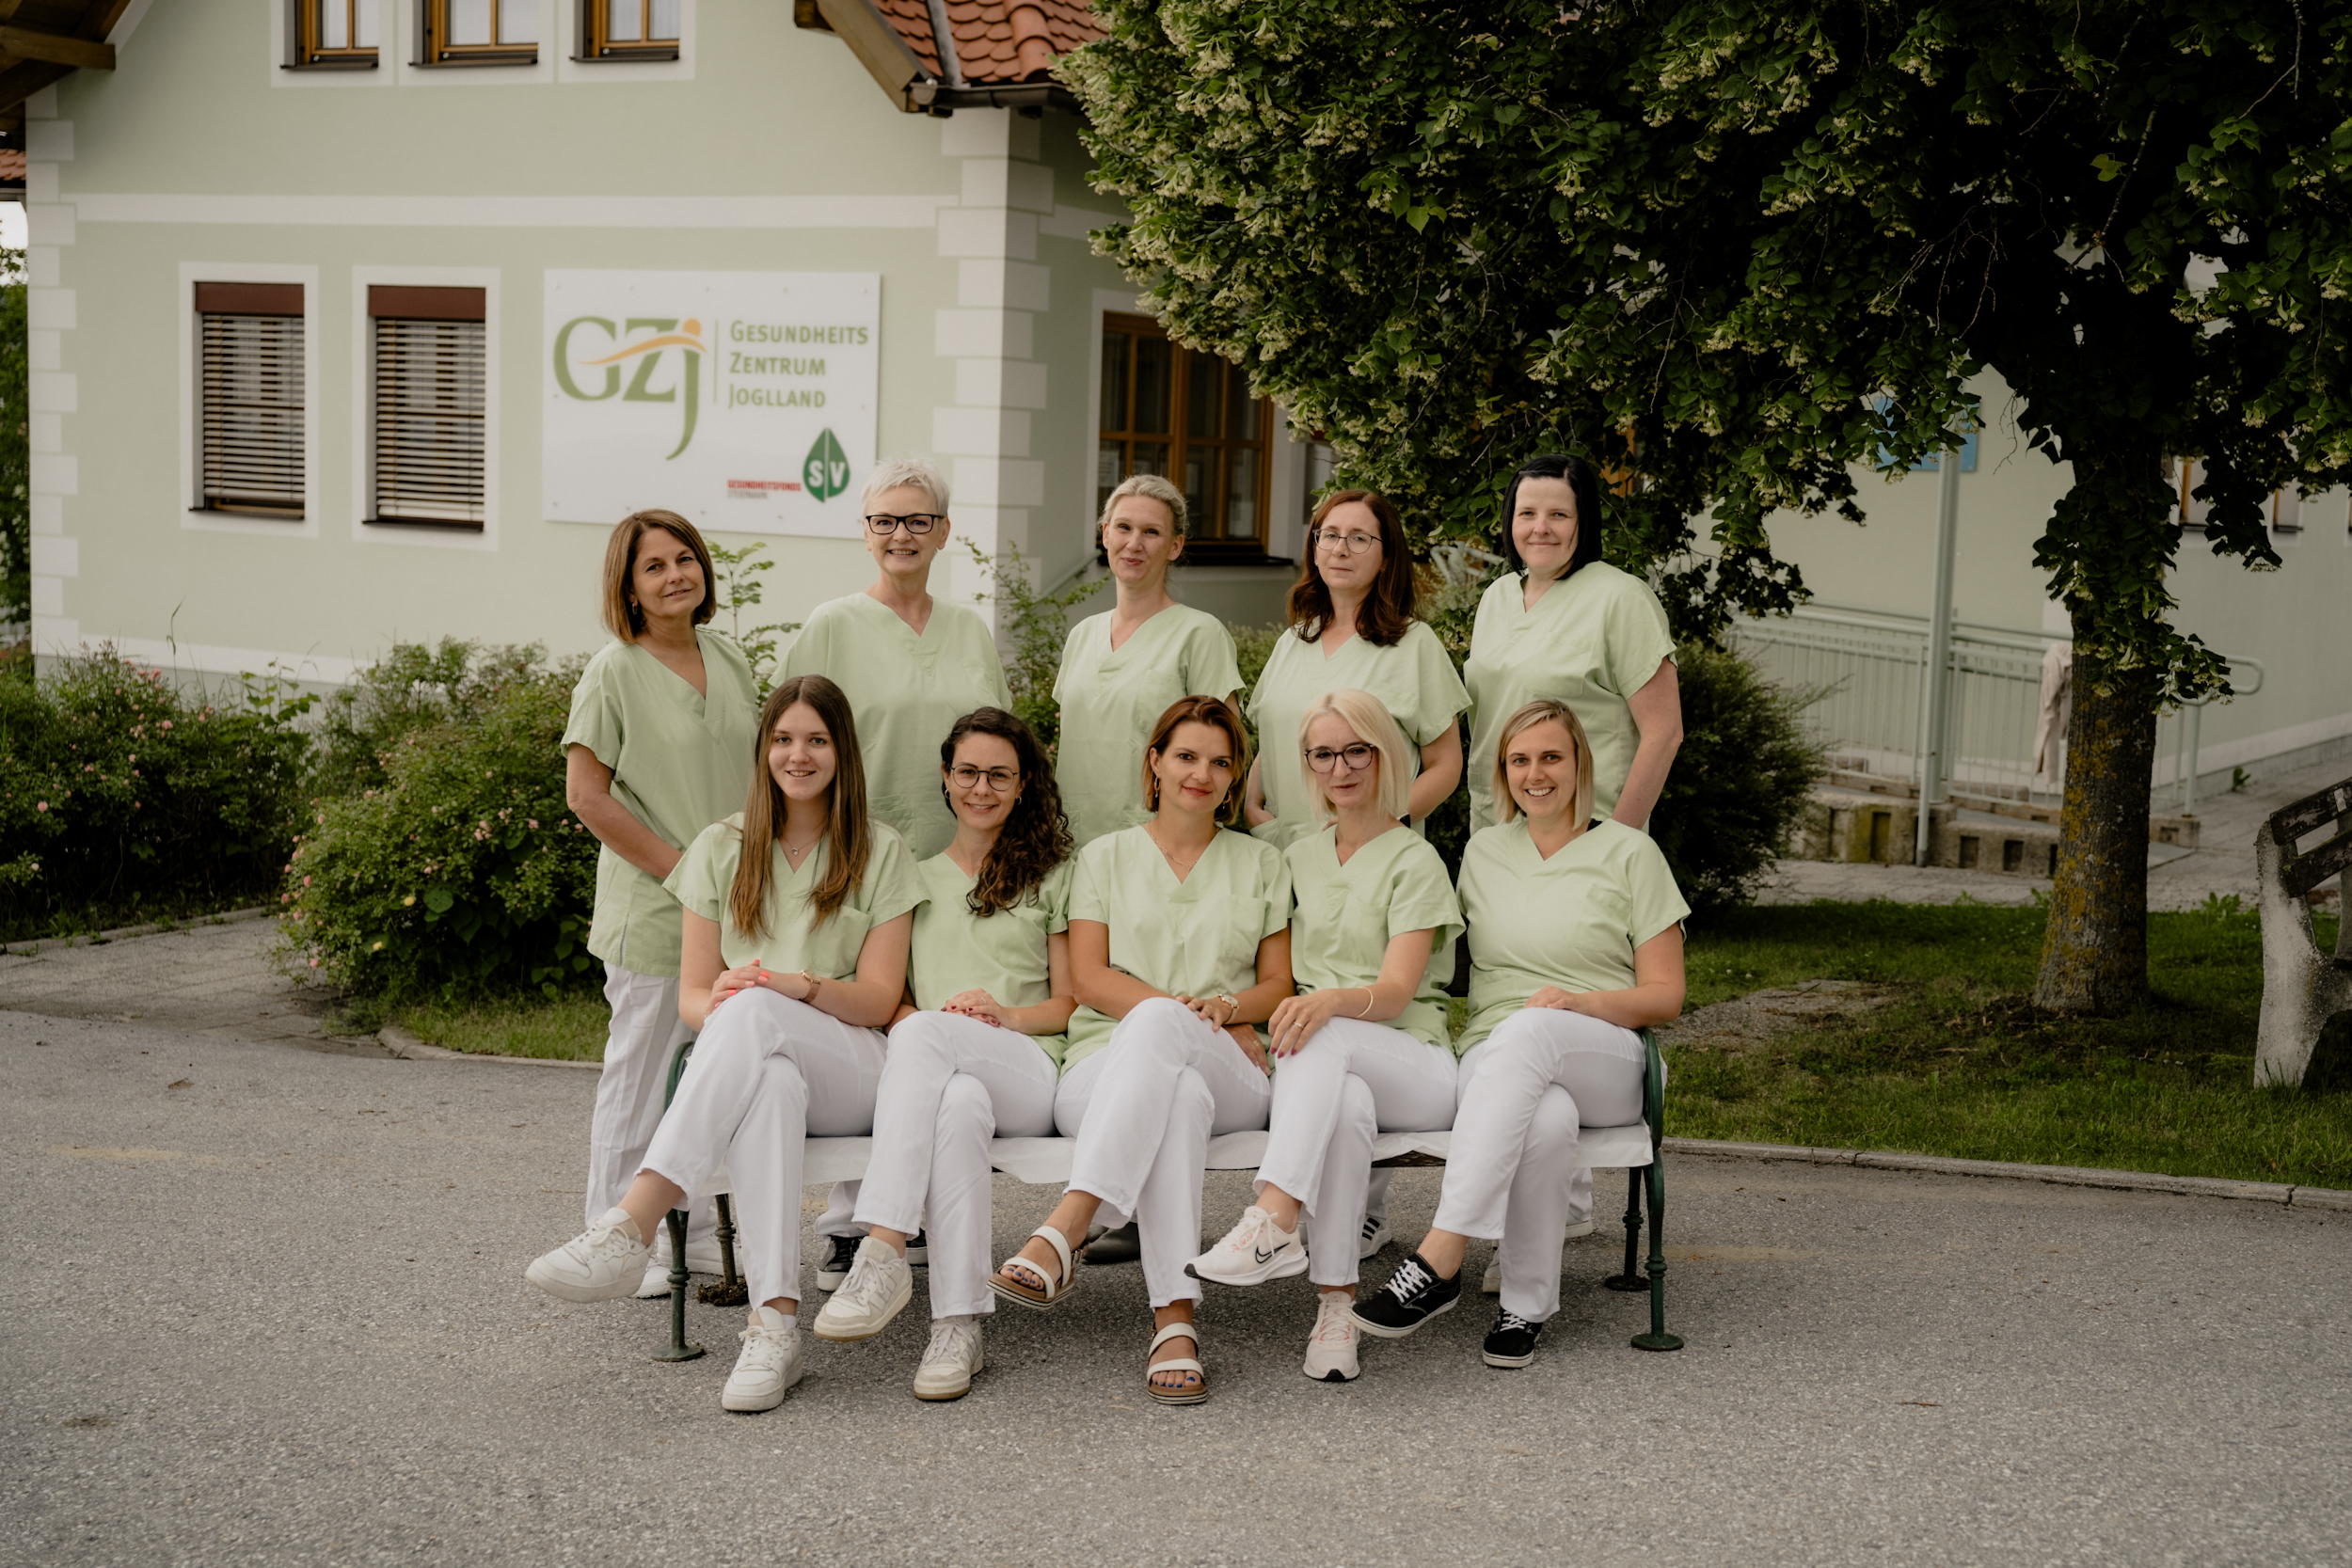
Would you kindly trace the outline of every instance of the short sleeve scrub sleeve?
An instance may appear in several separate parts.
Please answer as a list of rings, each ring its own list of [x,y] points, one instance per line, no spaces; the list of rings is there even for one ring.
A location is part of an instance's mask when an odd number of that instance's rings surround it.
[[[1455,895],[1439,853],[1415,833],[1389,831],[1358,848],[1343,865],[1338,859],[1335,828],[1294,842],[1284,853],[1293,889],[1292,959],[1294,975],[1301,990],[1369,986],[1377,980],[1389,942],[1404,931],[1432,931],[1430,958],[1413,1000],[1391,1025],[1436,1047],[1446,1045],[1444,988],[1454,971],[1454,942],[1463,927]]]
[[[1199,610],[1174,604],[1138,626],[1120,648],[1111,648],[1111,613],[1089,616],[1073,627],[1066,641],[1054,691],[1061,711],[1057,778],[1075,844],[1080,847],[1110,832],[1141,824],[1149,816],[1141,785],[1142,759],[1151,726],[1168,706],[1186,695],[1229,698],[1242,687],[1232,638],[1223,622]]]
[[[1525,575],[1506,575],[1488,587],[1478,607],[1465,676],[1472,705],[1471,741],[1466,768],[1473,828],[1493,824],[1492,771],[1502,726],[1527,702],[1548,698],[1565,703],[1575,712],[1594,749],[1595,813],[1607,817],[1622,793],[1640,738],[1627,703],[1676,652],[1663,608],[1645,582],[1602,562],[1593,562],[1548,588],[1532,610],[1524,606]]]
[[[583,746],[613,774],[610,792],[619,803],[664,843],[683,851],[707,826],[742,809],[757,763],[755,735],[761,694],[749,663],[731,641],[707,627],[698,628],[707,694],[700,693],[639,644],[612,642],[590,660],[574,689],[563,747]],[[600,850],[589,946],[591,955],[633,973],[673,977],[678,974],[681,925],[678,903],[660,881],[606,847]]]
[[[757,959],[772,972],[805,972],[820,979],[853,980],[864,941],[874,928],[914,909],[922,897],[922,884],[903,839],[885,824],[874,823],[865,878],[830,919],[813,926],[808,896],[821,877],[831,847],[821,841],[796,872],[779,847],[772,848],[772,876],[760,935],[748,934],[735,925],[726,905],[742,852],[740,813],[706,830],[689,848],[666,884],[685,909],[720,925],[722,961],[731,968]]]
[[[1438,637],[1424,623],[1415,622],[1394,646],[1381,647],[1358,635],[1327,657],[1319,643],[1303,641],[1291,631],[1279,636],[1248,704],[1248,715],[1257,733],[1261,758],[1259,772],[1265,803],[1276,818],[1252,832],[1279,847],[1318,830],[1298,761],[1298,728],[1305,714],[1326,692],[1353,687],[1380,700],[1416,749],[1432,743],[1470,705],[1470,697]],[[1425,834],[1425,824],[1416,822],[1412,831]]]
[[[1629,989],[1635,983],[1634,952],[1641,944],[1686,918],[1690,911],[1658,847],[1645,833],[1604,818],[1546,860],[1539,854],[1522,818],[1474,833],[1466,847],[1458,888],[1467,923],[1471,961],[1469,1025],[1455,1044],[1459,1054],[1483,1039],[1541,988],[1551,985],[1574,993]]]
[[[937,600],[919,637],[894,611],[863,592],[819,605],[812,613],[784,660],[783,676],[822,674],[843,689],[856,721],[871,816],[898,830],[919,860],[942,851],[953,837],[954,822],[940,787],[938,749],[955,720],[983,705],[1009,708],[1011,701],[993,636],[977,612]]]
[[[1292,894],[1282,856],[1269,845],[1237,832],[1220,831],[1184,880],[1179,881],[1146,830],[1136,826],[1097,840],[1077,855],[1068,918],[1107,926],[1111,966],[1168,994],[1201,996],[1241,992],[1257,983],[1257,950],[1264,939],[1288,927]],[[1073,1016],[1061,1066],[1064,1071],[1108,1044],[1116,1021],[1082,1005]]]
[[[1047,938],[1066,931],[1074,863],[1064,861],[1018,904],[983,917],[973,913],[967,899],[976,880],[944,853],[923,862],[917,869],[924,902],[916,909],[908,979],[917,1009],[937,1011],[949,997],[981,988],[1005,1006],[1039,1006],[1052,996]],[[1057,1062],[1064,1052],[1064,1037],[1031,1037]]]

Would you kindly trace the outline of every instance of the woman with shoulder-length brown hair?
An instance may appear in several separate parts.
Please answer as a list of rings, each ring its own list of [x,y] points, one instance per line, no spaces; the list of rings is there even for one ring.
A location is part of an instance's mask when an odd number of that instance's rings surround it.
[[[753,740],[761,694],[748,661],[733,642],[708,626],[717,607],[711,557],[695,526],[675,513],[644,510],[623,519],[609,536],[603,572],[600,616],[614,640],[590,660],[575,688],[564,742],[568,805],[602,845],[588,950],[605,964],[605,993],[612,1013],[592,1120],[585,1212],[590,1221],[617,1202],[642,1160],[661,1114],[661,1090],[669,1062],[692,1034],[678,1016],[681,907],[663,885],[687,845],[710,823],[739,808],[756,767]],[[707,1205],[692,1216],[688,1247],[690,1268],[715,1273],[721,1264]],[[667,1235],[639,1293],[667,1294]]]
[[[679,1012],[702,1038],[626,1196],[572,1242],[534,1261],[526,1277],[561,1299],[593,1302],[630,1293],[651,1253],[647,1242],[667,1211],[705,1196],[723,1161],[733,1183],[754,1304],[742,1352],[723,1394],[723,1407],[744,1412],[773,1408],[801,1375],[798,1332],[800,1207],[804,1137],[863,1135],[870,1131],[888,1024],[905,987],[913,910],[922,897],[911,856],[895,830],[869,818],[853,715],[839,688],[819,675],[783,682],[761,709],[757,744],[761,766],[741,812],[706,829],[689,847],[666,883],[684,907]]]
[[[1152,728],[1144,757],[1150,821],[1096,839],[1079,853],[1070,898],[1070,953],[1078,1008],[1071,1020],[1055,1116],[1061,1132],[1076,1139],[1070,1188],[1046,1223],[989,1281],[998,1294],[1036,1308],[1055,1305],[1073,1286],[1072,1259],[1100,1209],[1136,1217],[1154,1324],[1146,1392],[1161,1403],[1194,1403],[1208,1397],[1194,1316],[1202,1287],[1184,1267],[1199,1247],[1207,1141],[1214,1135],[1264,1127],[1271,1093],[1265,1050],[1257,1029],[1292,992],[1289,872],[1274,847],[1226,828],[1237,807],[1248,753],[1240,717],[1221,699],[1191,695],[1169,706]]]
[[[1279,638],[1246,707],[1261,736],[1295,736],[1305,715],[1333,689],[1353,689],[1369,692],[1387,708],[1419,753],[1406,820],[1425,835],[1425,819],[1453,791],[1462,776],[1462,749],[1455,717],[1469,706],[1469,696],[1436,634],[1416,617],[1412,560],[1401,519],[1392,503],[1373,491],[1352,489],[1334,492],[1320,501],[1310,524],[1308,557],[1289,597],[1289,631]],[[1279,847],[1318,830],[1314,802],[1295,767],[1251,768],[1246,811],[1252,832]]]

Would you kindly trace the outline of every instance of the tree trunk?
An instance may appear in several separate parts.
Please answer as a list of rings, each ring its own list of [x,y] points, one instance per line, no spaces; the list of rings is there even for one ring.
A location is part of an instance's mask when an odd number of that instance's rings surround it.
[[[2156,722],[2157,676],[2144,668],[2119,671],[2090,654],[2090,618],[2078,607],[2073,614],[2075,648],[2058,859],[2034,1003],[2054,1011],[2107,1016],[2129,1009],[2147,993],[2146,932],[2148,827]]]

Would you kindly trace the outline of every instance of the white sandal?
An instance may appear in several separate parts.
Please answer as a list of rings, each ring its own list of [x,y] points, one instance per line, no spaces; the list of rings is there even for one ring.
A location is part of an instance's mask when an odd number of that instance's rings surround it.
[[[1151,1397],[1161,1403],[1181,1405],[1205,1402],[1209,1395],[1204,1367],[1196,1357],[1174,1357],[1147,1364],[1146,1386]],[[1151,1341],[1150,1351],[1154,1352],[1168,1340],[1180,1338],[1190,1339],[1198,1350],[1200,1342],[1197,1323],[1178,1322],[1158,1329]],[[1165,1389],[1152,1381],[1155,1376],[1171,1371],[1190,1371],[1200,1379],[1198,1385],[1189,1388]]]
[[[1059,1266],[1059,1280],[1049,1278],[1039,1265],[1016,1254],[990,1276],[990,1289],[999,1296],[1037,1309],[1044,1309],[1057,1303],[1074,1288],[1073,1258],[1069,1243],[1061,1234],[1049,1226],[1040,1226],[1031,1236],[1047,1240]],[[1004,1269],[1016,1263],[1046,1281],[1041,1291],[1006,1275]]]

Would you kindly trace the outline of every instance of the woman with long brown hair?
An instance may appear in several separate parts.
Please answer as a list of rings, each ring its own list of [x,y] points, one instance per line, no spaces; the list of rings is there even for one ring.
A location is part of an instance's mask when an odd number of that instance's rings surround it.
[[[593,1302],[630,1293],[649,1257],[647,1242],[665,1212],[704,1195],[723,1161],[732,1180],[754,1304],[742,1352],[722,1397],[724,1409],[772,1409],[801,1374],[797,1323],[803,1137],[860,1135],[870,1131],[888,1024],[904,991],[913,910],[921,897],[912,858],[895,830],[869,819],[854,721],[841,689],[820,675],[787,679],[770,696],[759,718],[762,769],[740,814],[708,827],[691,844],[667,883],[684,907],[679,1012],[702,1037],[628,1194],[577,1239],[533,1262],[526,1277],[561,1299]]]
[[[909,987],[914,1004],[894,1025],[875,1112],[874,1145],[854,1218],[869,1228],[845,1280],[813,1325],[819,1338],[860,1341],[879,1335],[913,1297],[907,1244],[920,1223],[928,1229],[932,1334],[914,1382],[917,1398],[936,1402],[962,1397],[981,1365],[980,1321],[994,1308],[986,1282],[993,1220],[990,1138],[1048,1135],[1053,1130],[1057,1065],[1074,1002],[1068,945],[1071,834],[1045,750],[1023,720],[989,706],[960,718],[940,748],[942,788],[958,825],[948,848],[918,866],[925,900],[915,911]]]
[[[671,1059],[694,1035],[678,1015],[681,907],[663,884],[696,834],[739,805],[758,768],[753,731],[761,698],[753,670],[736,644],[707,625],[717,610],[711,558],[694,525],[674,513],[645,510],[623,519],[608,537],[600,611],[613,641],[590,660],[574,689],[564,744],[569,806],[601,845],[588,951],[603,962],[611,1021],[591,1124],[585,1216],[590,1223],[621,1198],[661,1117],[661,1089]],[[691,1218],[688,1266],[715,1274],[720,1264],[708,1203]],[[638,1293],[668,1293],[667,1230]]]

